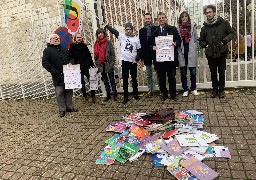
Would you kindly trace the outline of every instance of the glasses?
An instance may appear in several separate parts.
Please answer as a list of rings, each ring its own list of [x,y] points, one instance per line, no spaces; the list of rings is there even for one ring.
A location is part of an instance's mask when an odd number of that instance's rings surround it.
[[[56,37],[54,38],[50,38],[53,39],[60,40],[60,38]]]
[[[133,29],[125,29],[126,31],[131,30]]]

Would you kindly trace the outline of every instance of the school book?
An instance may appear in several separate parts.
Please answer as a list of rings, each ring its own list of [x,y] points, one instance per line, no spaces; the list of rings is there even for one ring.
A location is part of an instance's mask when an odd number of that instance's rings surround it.
[[[107,126],[106,131],[112,131],[114,132],[121,133],[128,129],[128,127],[126,123],[120,122],[113,122]]]
[[[231,155],[229,150],[228,147],[224,146],[212,146],[212,152],[215,157],[227,158],[231,159]]]
[[[115,160],[119,150],[119,147],[115,146],[108,146],[110,145],[106,146],[100,156],[99,155],[96,161],[96,164],[105,164],[109,165],[114,163]]]
[[[197,178],[201,180],[211,180],[217,177],[218,177],[218,173],[210,168],[205,164],[201,162],[196,158],[194,156],[190,156],[188,159],[180,161],[180,165],[187,169],[187,170]]]
[[[119,138],[119,134],[114,134],[112,137],[106,140],[105,139],[105,143],[106,143],[111,146],[115,146],[117,143]]]
[[[172,166],[168,166],[167,169],[167,170],[179,180],[189,180],[187,179],[191,177],[188,171],[184,168],[172,168]]]
[[[125,163],[127,160],[138,152],[140,148],[129,143],[125,143],[120,149],[118,154],[116,158],[116,160],[122,163]]]
[[[146,136],[150,135],[150,133],[144,129],[134,124],[133,123],[130,129],[133,134],[137,137],[140,138],[144,138]]]
[[[188,149],[188,147],[184,147],[184,146],[182,147],[180,146],[178,141],[174,139],[175,140],[173,140],[170,142],[166,144],[163,144],[162,146],[163,150],[164,150],[172,155],[177,156],[181,155],[184,151]]]

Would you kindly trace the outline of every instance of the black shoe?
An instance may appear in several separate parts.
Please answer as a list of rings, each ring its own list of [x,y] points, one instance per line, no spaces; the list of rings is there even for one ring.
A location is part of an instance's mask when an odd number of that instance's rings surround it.
[[[65,111],[60,111],[59,114],[60,117],[64,117],[65,115]]]
[[[130,100],[125,98],[123,101],[123,104],[125,104]]]
[[[219,98],[224,98],[225,96],[225,92],[224,91],[220,91],[219,96]]]
[[[139,96],[137,94],[136,96],[135,94],[134,99],[139,100]]]
[[[172,96],[171,98],[172,100],[177,101],[179,99],[175,96]]]
[[[114,101],[117,101],[117,93],[114,93],[114,99],[113,97]]]
[[[77,112],[78,110],[74,108],[70,108],[72,109],[66,109],[67,112]]]
[[[111,96],[108,96],[104,98],[103,101],[107,101],[111,99]]]
[[[164,101],[168,98],[168,95],[164,94],[163,96],[162,94],[161,100]]]
[[[211,96],[211,98],[215,98],[217,95],[218,94],[216,90],[213,90]]]

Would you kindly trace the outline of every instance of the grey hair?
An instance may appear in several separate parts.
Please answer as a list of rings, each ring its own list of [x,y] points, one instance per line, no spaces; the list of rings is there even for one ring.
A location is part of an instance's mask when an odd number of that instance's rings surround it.
[[[51,41],[51,40],[54,36],[58,36],[59,38],[59,35],[57,34],[51,34],[49,37],[49,41]]]

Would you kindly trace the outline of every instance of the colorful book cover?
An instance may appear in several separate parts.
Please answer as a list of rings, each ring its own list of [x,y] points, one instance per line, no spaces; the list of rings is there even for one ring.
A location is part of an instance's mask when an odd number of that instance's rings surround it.
[[[120,148],[115,146],[112,146],[112,147],[108,145],[109,146],[106,146],[100,156],[99,155],[96,161],[96,164],[105,164],[110,165],[108,164],[113,164],[115,160],[117,155]]]
[[[231,159],[231,155],[229,150],[228,147],[224,146],[212,146],[212,152],[215,157],[218,157],[227,158]]]
[[[130,129],[133,134],[137,137],[140,138],[144,138],[146,136],[150,135],[150,133],[144,129],[139,127],[140,126],[138,126],[134,124],[133,124]]]
[[[171,130],[167,132],[163,135],[163,139],[168,139],[172,136],[176,134],[174,133],[178,130]]]
[[[157,156],[159,155],[157,154],[153,154],[151,155],[152,159],[152,162],[154,166],[165,166],[162,164],[161,163],[162,158]]]
[[[181,147],[182,146],[200,146],[200,145],[196,139],[195,139],[193,135],[189,134],[187,135],[177,135],[175,136],[177,139]]]
[[[145,151],[145,149],[140,149],[136,154],[129,158],[130,163],[131,162],[138,159]]]
[[[188,171],[184,168],[172,168],[170,165],[169,167],[168,165],[167,170],[179,180],[186,180],[191,177]]]
[[[125,163],[127,160],[138,152],[140,148],[129,143],[125,143],[120,149],[118,154],[116,158],[116,160],[122,163]]]
[[[192,156],[188,158],[188,159],[180,161],[180,165],[181,165],[185,168],[192,174],[197,178],[201,180],[211,180],[217,177],[218,177],[218,173],[210,168],[205,164],[201,162],[193,156]]]
[[[162,145],[165,143],[163,139],[159,139],[155,141],[153,141],[145,145],[146,152],[149,153],[153,153],[151,154],[157,153],[157,151],[161,149]]]
[[[106,131],[111,131],[119,133],[121,133],[126,130],[127,130],[128,127],[127,127],[126,123],[120,122],[113,122],[107,126]]]
[[[162,148],[167,152],[174,156],[178,156],[182,154],[184,151],[188,149],[188,147],[184,147],[184,146],[182,147],[180,146],[178,141],[174,139],[175,140],[173,140],[167,144],[162,145]]]
[[[115,134],[110,138],[108,139],[104,142],[113,147],[114,146],[117,144],[119,138],[119,134]]]
[[[206,143],[210,143],[214,141],[219,139],[216,134],[206,133],[208,132],[202,132],[202,131],[197,133],[193,136],[199,141],[204,141]]]

